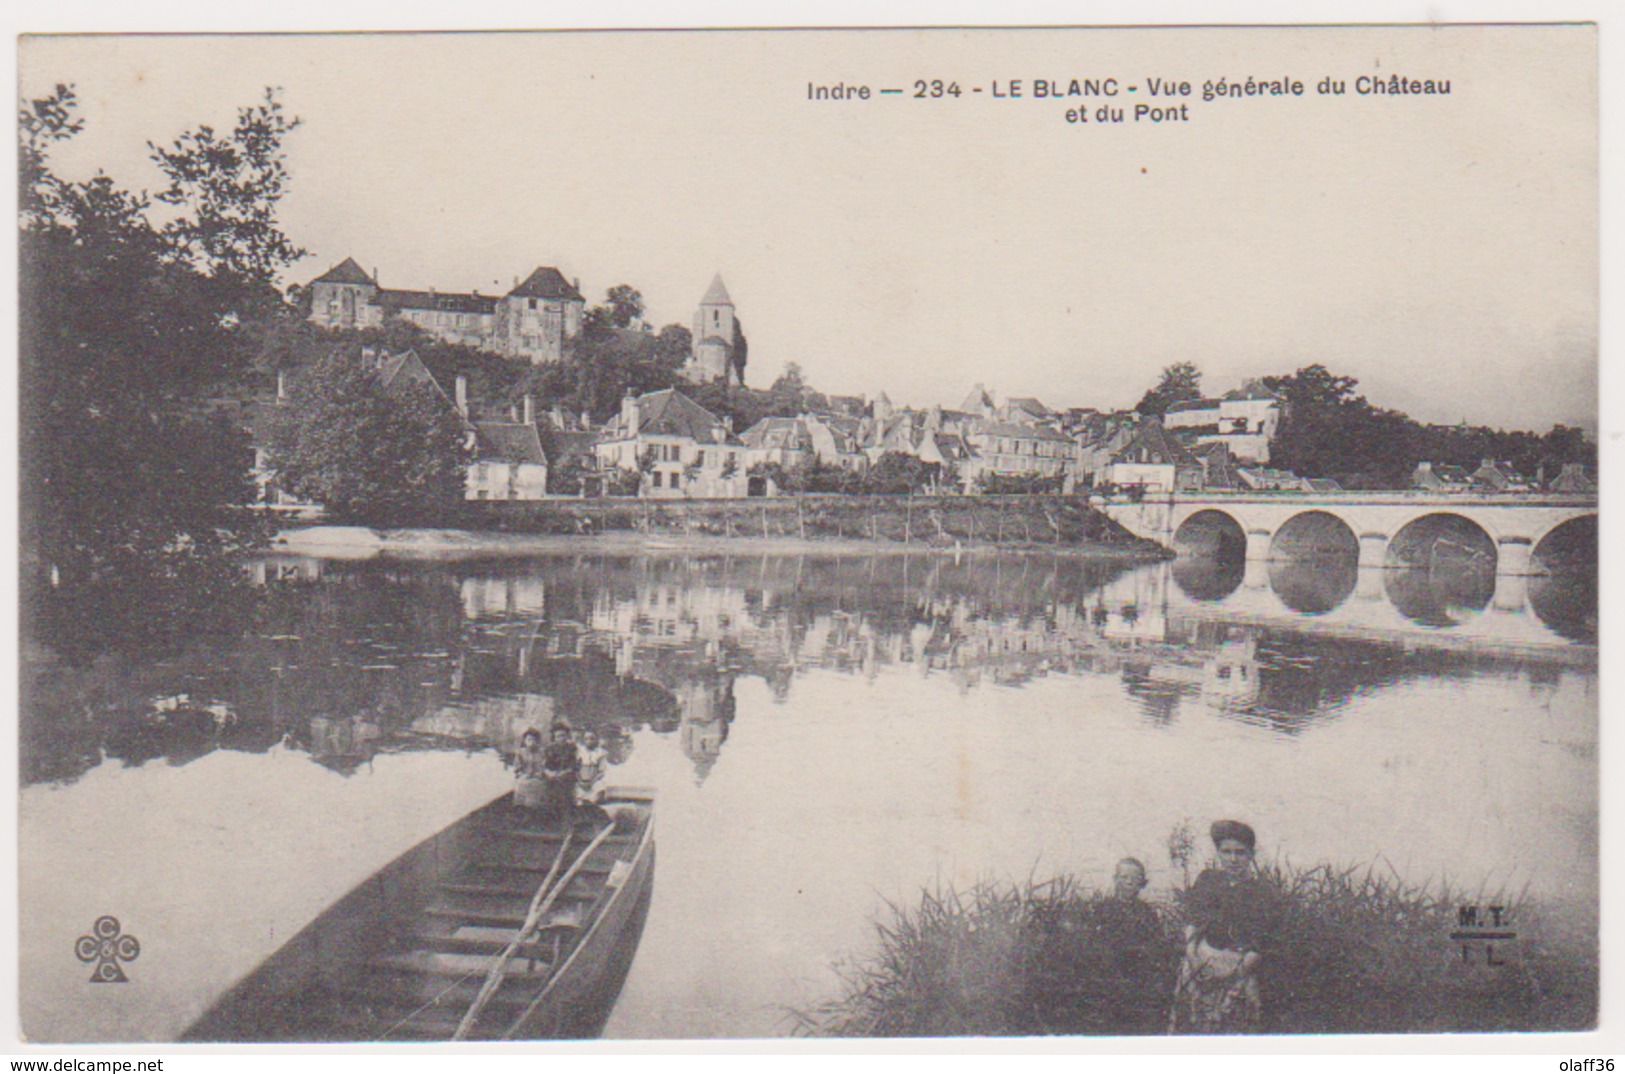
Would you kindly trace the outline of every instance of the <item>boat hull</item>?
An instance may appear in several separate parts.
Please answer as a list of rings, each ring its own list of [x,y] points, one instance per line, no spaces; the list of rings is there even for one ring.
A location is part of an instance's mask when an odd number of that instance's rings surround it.
[[[235,986],[186,1030],[184,1041],[280,1042],[449,1040],[524,913],[522,909],[558,852],[564,828],[553,837],[503,795],[409,850],[350,891]],[[629,790],[610,793],[604,808],[632,819],[589,856],[581,875],[560,886],[571,923],[547,930],[510,962],[495,1000],[476,1020],[468,1039],[576,1039],[596,1035],[607,1018],[634,955],[652,893],[654,854],[652,794]],[[577,821],[577,833],[560,860],[573,858],[589,845],[591,818]]]

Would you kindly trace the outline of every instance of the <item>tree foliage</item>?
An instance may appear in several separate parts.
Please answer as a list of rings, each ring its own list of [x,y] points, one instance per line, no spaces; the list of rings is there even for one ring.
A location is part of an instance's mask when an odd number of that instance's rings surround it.
[[[608,324],[618,328],[627,328],[641,324],[644,311],[644,302],[640,292],[628,284],[621,284],[612,287],[608,290],[604,307],[608,311]]]
[[[248,315],[272,315],[280,302],[270,279],[298,253],[277,228],[275,212],[286,182],[281,140],[298,122],[282,116],[273,94],[228,140],[200,130],[183,136],[166,160],[208,197],[176,199],[167,224],[155,224],[147,195],[121,188],[103,173],[80,182],[58,175],[50,151],[82,128],[72,87],[58,86],[51,95],[25,104],[19,113],[20,219],[20,390],[24,557],[65,588],[116,572],[174,573],[177,561],[225,547],[252,531],[232,509],[252,498],[249,445],[237,423],[211,415],[210,393],[243,377],[255,350]]]
[[[730,365],[739,385],[743,387],[745,383],[745,372],[748,361],[748,341],[743,329],[741,320],[736,315],[734,319],[733,339],[730,354]]]
[[[304,370],[293,382],[286,404],[279,407],[271,426],[271,463],[282,486],[296,495],[323,504],[335,517],[372,523],[419,522],[439,516],[462,500],[469,454],[463,422],[446,399],[427,385],[398,381],[385,387],[354,353],[339,349]]]
[[[275,212],[290,180],[282,144],[302,121],[286,114],[275,90],[268,87],[260,103],[239,109],[235,126],[227,137],[204,125],[185,133],[166,148],[148,142],[152,158],[169,182],[156,196],[160,202],[180,208],[180,213],[162,229],[177,259],[205,275],[230,283],[245,296],[267,300],[280,270],[306,254],[280,230]]]
[[[1507,463],[1526,478],[1555,477],[1564,463],[1577,463],[1594,470],[1597,448],[1580,430],[1559,425],[1546,434],[1465,426],[1440,427],[1421,424],[1402,412],[1376,407],[1357,391],[1357,378],[1334,373],[1318,362],[1289,375],[1265,377],[1262,383],[1281,400],[1282,417],[1271,447],[1271,465],[1308,477],[1332,477],[1348,488],[1407,488],[1417,463],[1423,461],[1460,466],[1471,471],[1486,459]]]
[[[1158,384],[1147,391],[1135,408],[1140,414],[1162,418],[1173,403],[1201,398],[1201,371],[1192,363],[1187,361],[1173,364],[1163,368]]]

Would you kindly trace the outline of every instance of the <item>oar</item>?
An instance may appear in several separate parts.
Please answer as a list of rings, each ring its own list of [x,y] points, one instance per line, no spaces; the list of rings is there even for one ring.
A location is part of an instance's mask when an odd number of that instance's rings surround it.
[[[567,825],[563,838],[547,873],[537,890],[527,910],[527,920],[535,910],[557,875],[573,835],[573,827]],[[438,1004],[439,1000],[473,976],[475,971],[471,971],[454,981],[438,994],[394,1023],[374,1039],[382,1040],[430,1007]]]
[[[615,829],[616,825],[612,819],[598,834],[550,889],[546,879],[535,897],[541,901],[534,906],[513,939],[494,964],[480,990],[451,1039],[455,1041],[464,1039],[477,1020],[485,1004],[502,984],[508,964],[527,937],[584,865],[591,855]]]

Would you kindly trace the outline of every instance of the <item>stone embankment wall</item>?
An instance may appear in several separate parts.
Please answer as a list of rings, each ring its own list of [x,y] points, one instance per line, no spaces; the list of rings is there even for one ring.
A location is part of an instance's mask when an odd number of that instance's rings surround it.
[[[458,524],[470,529],[507,532],[580,535],[624,531],[656,535],[794,539],[872,540],[930,547],[986,545],[1019,546],[1097,546],[1156,552],[1156,546],[1131,534],[1080,497],[1039,495],[983,496],[811,495],[748,499],[646,499],[616,498],[468,503]]]

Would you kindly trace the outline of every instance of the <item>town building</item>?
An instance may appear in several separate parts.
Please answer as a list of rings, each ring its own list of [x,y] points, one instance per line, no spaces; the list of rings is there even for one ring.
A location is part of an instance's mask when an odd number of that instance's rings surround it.
[[[1195,437],[1197,443],[1223,442],[1237,460],[1261,464],[1269,462],[1269,445],[1279,426],[1281,407],[1279,399],[1256,381],[1249,381],[1242,387],[1231,391],[1218,398],[1206,398],[1177,402],[1169,406],[1163,423],[1168,430]]]
[[[468,469],[465,497],[470,500],[541,500],[548,494],[549,469],[538,426],[535,421],[530,399],[527,395],[523,420],[518,422],[473,422],[475,456]]]
[[[1136,488],[1151,492],[1187,491],[1201,489],[1204,478],[1204,467],[1181,442],[1154,420],[1142,422],[1135,438],[1116,454],[1104,471],[1106,483],[1122,488]]]
[[[660,498],[745,497],[748,487],[746,448],[726,422],[673,388],[637,396],[628,392],[619,414],[604,428],[594,449],[601,469],[640,473],[639,495]]]
[[[1076,482],[1078,471],[1078,449],[1073,440],[1056,429],[1047,426],[986,419],[972,425],[961,434],[974,455],[968,460],[961,476],[969,489],[985,474],[1006,477],[1061,478],[1064,491],[1070,491]]]
[[[1421,490],[1435,492],[1466,492],[1472,490],[1472,482],[1468,474],[1461,467],[1424,461],[1419,463],[1411,475],[1412,487]]]
[[[739,384],[743,384],[742,370],[737,367],[738,349],[744,345],[742,329],[733,303],[719,272],[701,299],[694,317],[691,335],[691,358],[682,370],[683,377],[692,383],[713,383],[727,380],[737,372]]]
[[[1505,492],[1523,492],[1532,490],[1532,485],[1514,470],[1510,463],[1485,458],[1481,462],[1480,467],[1469,475],[1469,480],[1477,487],[1488,491]]]
[[[584,305],[578,282],[568,281],[556,267],[539,267],[504,296],[381,288],[375,274],[368,274],[353,258],[347,258],[311,282],[311,321],[323,327],[341,329],[377,327],[394,318],[403,319],[447,342],[469,346],[536,363],[560,360],[580,331]]]
[[[1567,493],[1594,493],[1598,490],[1596,483],[1586,472],[1581,463],[1564,463],[1559,473],[1547,486],[1548,491]]]

